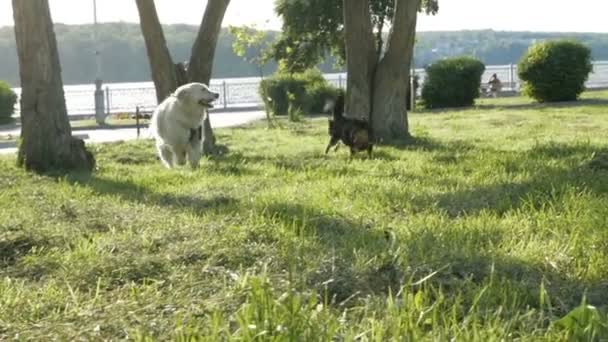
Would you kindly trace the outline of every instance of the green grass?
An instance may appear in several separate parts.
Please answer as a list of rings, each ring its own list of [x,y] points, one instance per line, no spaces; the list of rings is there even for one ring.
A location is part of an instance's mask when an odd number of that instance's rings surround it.
[[[282,123],[283,129],[266,130],[264,122],[245,128],[217,130],[218,142],[229,148],[227,155],[204,161],[199,171],[164,169],[155,158],[153,144],[149,141],[94,145],[99,168],[92,176],[73,174],[63,177],[35,176],[16,169],[13,156],[0,158],[0,339],[64,340],[83,339],[189,340],[348,341],[426,340],[487,341],[511,340],[534,341],[564,341],[574,330],[560,329],[554,323],[585,301],[605,314],[608,302],[608,170],[590,160],[608,154],[608,105],[594,97],[608,99],[607,92],[589,93],[578,105],[534,105],[520,98],[483,100],[477,108],[416,113],[409,118],[415,140],[406,145],[377,147],[373,160],[362,156],[350,160],[345,148],[326,156],[322,153],[328,140],[326,119],[305,119],[300,123]],[[589,339],[603,337],[597,328]]]

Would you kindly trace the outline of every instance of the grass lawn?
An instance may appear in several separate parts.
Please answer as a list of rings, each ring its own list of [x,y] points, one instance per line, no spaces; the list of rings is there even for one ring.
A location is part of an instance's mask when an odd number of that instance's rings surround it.
[[[349,160],[346,148],[326,156],[322,153],[328,140],[326,119],[314,119],[268,131],[262,122],[245,128],[216,130],[218,142],[229,148],[227,155],[204,161],[199,171],[164,169],[156,159],[151,141],[93,145],[99,168],[92,176],[73,174],[64,177],[34,176],[15,168],[14,156],[0,158],[0,340],[15,338],[37,340],[166,339],[308,341],[449,341],[560,341],[571,335],[582,340],[608,338],[602,326],[608,304],[608,169],[593,160],[608,154],[608,109],[608,92],[593,92],[577,105],[534,105],[520,98],[482,100],[477,108],[415,113],[409,118],[415,141],[395,147],[377,147],[373,160],[362,156]],[[599,309],[590,336],[554,323],[585,301]]]

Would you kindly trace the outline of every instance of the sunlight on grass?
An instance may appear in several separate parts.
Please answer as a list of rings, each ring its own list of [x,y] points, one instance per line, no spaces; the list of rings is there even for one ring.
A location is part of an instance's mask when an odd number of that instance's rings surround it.
[[[15,167],[14,157],[0,157],[0,340],[16,338],[38,340],[108,339],[165,340],[379,341],[396,340],[486,341],[501,340],[556,341],[579,335],[601,341],[604,327],[595,317],[605,317],[608,306],[608,171],[597,156],[608,156],[608,129],[606,92],[593,92],[576,105],[539,105],[520,98],[481,100],[475,108],[413,113],[409,120],[415,140],[395,146],[379,146],[371,160],[362,155],[349,160],[346,147],[327,156],[323,152],[328,139],[326,118],[306,119],[299,123],[281,122],[282,129],[267,129],[263,122],[242,128],[216,130],[218,142],[229,149],[227,155],[203,161],[200,170],[165,170],[155,156],[152,141],[93,145],[99,168],[93,175],[73,174],[57,178],[29,175]],[[568,328],[582,302],[598,309],[588,314],[595,335]]]

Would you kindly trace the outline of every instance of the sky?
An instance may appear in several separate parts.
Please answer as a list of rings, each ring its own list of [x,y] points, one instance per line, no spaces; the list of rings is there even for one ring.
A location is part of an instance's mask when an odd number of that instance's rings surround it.
[[[441,31],[489,29],[506,31],[597,32],[608,33],[608,24],[605,19],[608,12],[608,0],[439,0],[440,10],[437,16],[420,15],[417,27],[417,31]],[[274,0],[231,0],[222,26],[235,25],[255,25],[259,28],[280,30],[281,20],[276,17],[273,11]],[[183,23],[192,24],[199,24],[207,1],[201,0],[155,0],[161,22],[165,24]],[[49,0],[53,21],[68,24],[92,23],[93,19],[93,0]],[[113,22],[117,21],[138,22],[138,15],[134,0],[97,0],[98,22]],[[13,25],[11,0],[0,0],[0,27]]]

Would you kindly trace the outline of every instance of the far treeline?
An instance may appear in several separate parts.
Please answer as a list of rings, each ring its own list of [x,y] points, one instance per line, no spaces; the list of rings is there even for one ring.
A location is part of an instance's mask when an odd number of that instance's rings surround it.
[[[589,33],[500,32],[489,30],[475,31],[435,32],[418,32],[415,50],[415,67],[422,67],[442,58],[460,55],[470,55],[480,60],[486,65],[516,64],[530,45],[541,40],[564,38],[573,38],[591,48],[593,60],[608,60],[608,34]],[[128,23],[107,23],[98,25],[103,76],[104,82],[127,82],[150,81],[149,65],[143,38],[138,24]],[[94,77],[95,67],[92,25],[68,25],[56,24],[55,27],[60,55],[64,84],[75,84],[90,83]],[[232,45],[234,39],[227,29],[222,29],[218,42],[212,78],[244,77],[258,76],[259,72],[256,66],[245,61],[233,52]],[[12,86],[19,86],[18,66],[13,27],[2,27],[0,31],[0,77]],[[188,60],[198,27],[182,24],[165,26],[164,31],[170,49],[175,61],[183,61]],[[342,71],[330,55],[324,64],[318,66],[322,72]],[[266,65],[264,69],[265,75],[274,72],[277,65],[272,62]],[[278,32],[268,32],[267,39],[274,40]]]

